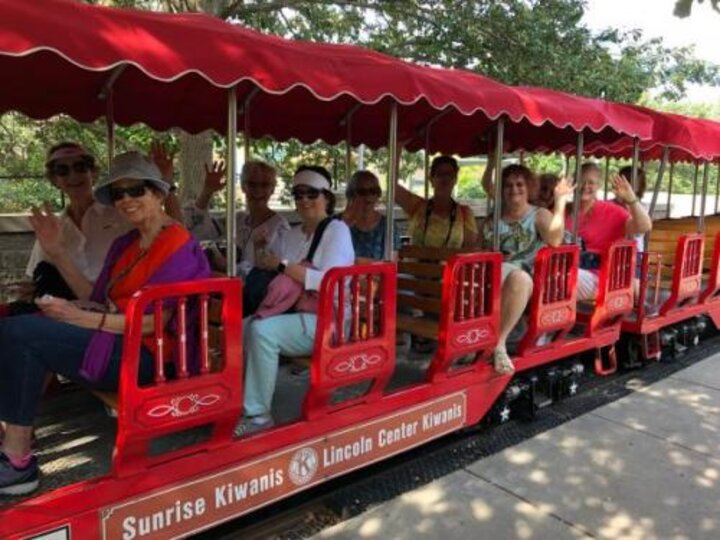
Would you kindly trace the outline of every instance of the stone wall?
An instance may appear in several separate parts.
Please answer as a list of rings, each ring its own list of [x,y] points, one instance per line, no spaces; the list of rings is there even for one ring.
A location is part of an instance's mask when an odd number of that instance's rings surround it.
[[[22,277],[25,273],[26,267],[34,241],[34,233],[4,233],[0,235],[0,278],[4,283],[10,279],[17,279]]]
[[[34,233],[4,233],[0,234],[0,303],[13,299],[8,297],[6,288],[1,285],[19,280],[24,279],[26,267],[34,241]]]

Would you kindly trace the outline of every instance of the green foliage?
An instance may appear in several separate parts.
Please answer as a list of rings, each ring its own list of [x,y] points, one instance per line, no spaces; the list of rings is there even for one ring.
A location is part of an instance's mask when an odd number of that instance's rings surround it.
[[[479,199],[487,197],[481,185],[481,180],[485,169],[485,165],[463,165],[460,169],[456,191],[458,199]]]
[[[674,11],[674,15],[680,18],[690,17],[694,1],[694,0],[676,0]],[[711,4],[714,10],[720,12],[720,0],[710,0],[710,4]],[[704,0],[697,0],[698,4],[702,4]]]
[[[345,0],[85,0],[95,4],[174,12],[202,11],[267,32],[293,38],[338,43],[354,43],[420,63],[437,64],[476,71],[510,84],[536,85],[615,101],[636,102],[651,88],[668,100],[683,97],[687,83],[718,83],[718,68],[695,59],[691,48],[668,49],[660,39],[646,40],[638,29],[624,33],[611,28],[596,34],[583,24],[584,0]],[[0,174],[22,177],[42,175],[44,154],[49,146],[61,140],[79,140],[98,156],[103,171],[106,167],[105,126],[102,121],[83,126],[63,117],[36,123],[12,113],[0,117]],[[277,165],[282,178],[287,181],[299,163],[317,163],[326,166],[337,179],[346,179],[344,146],[332,147],[320,142],[310,145],[289,142],[255,141],[254,154]],[[22,210],[58,193],[43,183],[1,181],[0,210]],[[154,135],[145,125],[116,129],[117,149],[136,148],[147,149]],[[460,197],[481,197],[480,172],[469,166],[461,174],[458,189]],[[422,175],[422,155],[402,154],[400,177],[405,181]],[[387,151],[366,152],[366,165],[383,179],[387,170]],[[562,164],[555,158],[537,157],[531,163],[536,170],[559,170]],[[172,149],[177,147],[177,140],[170,134],[162,136]],[[678,182],[687,189],[684,175]],[[718,117],[716,107],[710,116]],[[716,7],[720,0],[711,0]]]

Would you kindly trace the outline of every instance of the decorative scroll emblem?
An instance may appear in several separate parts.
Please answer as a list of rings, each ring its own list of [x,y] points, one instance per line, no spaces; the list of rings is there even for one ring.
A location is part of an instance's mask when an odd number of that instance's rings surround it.
[[[682,293],[688,293],[693,292],[697,289],[698,289],[699,284],[697,280],[693,279],[693,280],[686,281],[681,284],[680,291]]]
[[[295,486],[301,486],[306,484],[312,480],[318,468],[319,461],[317,452],[312,447],[305,447],[296,451],[290,461],[288,468],[289,477]]]
[[[612,310],[620,310],[626,307],[629,302],[627,296],[617,296],[613,298],[608,302],[608,308]]]
[[[548,326],[560,324],[565,322],[569,319],[569,314],[568,310],[564,309],[557,309],[543,313],[540,319],[541,326]]]
[[[209,394],[202,396],[196,393],[186,395],[175,397],[171,399],[169,404],[161,404],[156,406],[149,410],[147,414],[152,417],[159,418],[169,415],[176,418],[191,415],[196,413],[203,407],[208,407],[218,402],[222,398],[216,394]]]
[[[481,329],[473,328],[462,334],[456,335],[455,342],[463,345],[472,345],[476,344],[490,336],[490,331],[485,328]]]
[[[347,373],[352,374],[364,371],[371,367],[380,363],[383,359],[383,357],[377,354],[372,354],[360,353],[362,354],[355,355],[344,361],[339,362],[333,367],[333,371],[344,374]]]

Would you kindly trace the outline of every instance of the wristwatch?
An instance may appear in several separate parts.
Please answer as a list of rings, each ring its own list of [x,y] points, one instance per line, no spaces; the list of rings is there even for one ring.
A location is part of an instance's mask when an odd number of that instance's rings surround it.
[[[277,265],[276,269],[278,273],[283,274],[287,267],[289,263],[287,259],[282,259],[280,263]]]

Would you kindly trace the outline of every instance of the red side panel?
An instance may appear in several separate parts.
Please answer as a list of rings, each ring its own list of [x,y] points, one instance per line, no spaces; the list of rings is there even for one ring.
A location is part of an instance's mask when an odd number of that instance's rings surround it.
[[[599,276],[599,289],[595,308],[587,328],[586,335],[592,338],[600,333],[611,332],[615,333],[619,332],[619,324],[623,316],[631,312],[633,308],[634,296],[634,280],[636,265],[636,247],[634,242],[629,240],[620,240],[611,245],[602,261]]]
[[[702,292],[701,301],[706,304],[714,304],[720,302],[720,233],[718,233],[715,238],[711,268],[706,289]]]
[[[119,397],[118,435],[113,460],[113,474],[119,477],[139,472],[159,463],[197,451],[195,445],[157,456],[151,456],[149,450],[151,440],[161,436],[208,424],[215,425],[210,440],[203,444],[204,449],[213,449],[230,444],[234,425],[241,414],[242,390],[238,383],[242,377],[242,332],[241,283],[239,279],[222,278],[157,286],[136,293],[128,306],[122,358]],[[175,307],[164,312],[173,311],[180,330],[177,335],[178,361],[175,370],[177,377],[172,379],[166,377],[167,366],[164,362],[162,350],[167,338],[169,325],[157,324],[154,338],[157,346],[155,383],[140,388],[137,383],[143,319],[143,315],[150,306],[155,320],[160,321],[163,315],[163,301],[175,300]],[[211,351],[208,336],[208,303],[211,295],[222,301],[222,336],[221,351]],[[199,346],[199,373],[188,374],[188,357],[194,352],[188,350],[188,344],[197,341]],[[184,321],[190,317],[197,317],[198,336],[186,336]],[[223,353],[217,365],[211,366],[210,357],[215,352]]]
[[[677,245],[672,283],[671,294],[667,301],[663,304],[660,310],[662,316],[699,297],[701,290],[704,243],[704,237],[700,232],[681,236]]]
[[[536,350],[546,347],[564,337],[574,326],[576,318],[576,291],[579,256],[578,246],[545,247],[539,251],[535,261],[533,294],[530,303],[530,311],[528,329],[518,348],[518,356],[526,356]],[[539,338],[546,334],[552,335],[550,342],[541,345],[537,344]]]
[[[475,367],[469,365],[468,369],[478,369],[478,365],[490,355],[497,341],[500,319],[500,269],[503,257],[498,253],[455,254],[446,264],[443,275],[442,304],[438,341],[438,350],[430,369],[429,375],[433,381],[448,376],[455,360],[465,355],[472,354],[476,355]]]
[[[396,266],[392,263],[376,263],[342,268],[333,268],[326,273],[321,286],[310,386],[304,405],[304,418],[313,419],[348,406],[375,401],[381,398],[384,388],[392,375],[395,366],[396,302]],[[368,382],[369,387],[361,397],[333,404],[333,395],[337,390]]]

